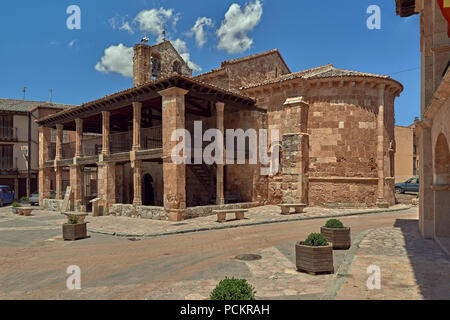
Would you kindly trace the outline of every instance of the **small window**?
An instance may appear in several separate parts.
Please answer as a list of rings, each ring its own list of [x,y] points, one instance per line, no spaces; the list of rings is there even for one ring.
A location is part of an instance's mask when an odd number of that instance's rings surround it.
[[[173,64],[173,72],[180,74],[181,74],[181,63],[179,61],[175,61]]]

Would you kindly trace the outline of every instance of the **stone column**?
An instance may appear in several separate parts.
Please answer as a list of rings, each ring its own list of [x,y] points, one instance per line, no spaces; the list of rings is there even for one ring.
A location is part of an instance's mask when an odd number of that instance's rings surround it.
[[[49,199],[51,195],[50,192],[51,180],[50,173],[50,168],[45,168],[45,162],[49,160],[48,148],[51,138],[51,128],[39,127],[39,174],[38,178],[39,192],[39,205],[43,207],[43,199]]]
[[[115,180],[115,162],[100,162],[96,165],[98,165],[98,197],[105,201],[105,209],[104,214],[108,213],[111,205],[115,203],[116,196],[115,185],[116,181]]]
[[[449,230],[450,222],[450,216],[449,212],[450,204],[450,185],[432,185],[431,188],[433,192],[434,206],[434,238],[441,237],[450,238],[450,228]]]
[[[106,155],[110,154],[109,138],[110,128],[110,112],[108,111],[102,111],[102,154]]]
[[[55,189],[56,195],[56,199],[63,199],[63,196],[64,192],[62,189],[62,171],[63,171],[61,166],[57,166],[55,167],[56,179],[56,184]]]
[[[385,84],[378,84],[378,105],[377,128],[377,162],[378,176],[377,199],[377,206],[381,208],[385,208],[389,206],[384,196],[384,182],[385,178],[384,167],[384,153],[385,149],[384,145],[385,135],[384,114],[385,94]]]
[[[172,132],[177,129],[185,129],[185,96],[188,91],[177,87],[173,87],[159,92],[162,97],[162,129],[163,151],[163,170],[164,192],[164,207],[167,212],[170,221],[179,221],[183,220],[183,216],[186,208],[186,175],[185,160],[178,164],[173,162],[171,157],[172,149],[179,143],[175,141],[171,141]]]
[[[142,103],[140,102],[133,102],[133,140],[132,151],[136,151],[141,149],[141,121],[142,113],[141,115],[142,107]]]
[[[81,166],[80,165],[72,164],[74,165],[70,165],[70,175],[71,197],[70,196],[71,203],[71,210],[78,211],[80,211],[83,199],[83,183]]]
[[[16,177],[14,180],[14,200],[19,200],[19,179]]]
[[[303,97],[294,97],[286,99],[284,106],[286,117],[286,121],[284,130],[288,132],[294,132],[285,134],[281,137],[282,149],[282,160],[280,164],[282,167],[282,182],[281,187],[283,203],[300,203],[309,204],[309,180],[308,176],[309,166],[309,136],[307,133],[307,125],[309,113],[309,105],[304,101]]]
[[[434,195],[431,187],[433,183],[433,151],[431,133],[431,124],[423,122],[416,122],[417,134],[419,138],[418,147],[418,152],[420,161],[419,170],[420,181],[419,188],[419,228],[423,238],[430,239],[434,237],[434,219],[435,221],[434,212]]]
[[[79,119],[79,118],[75,120],[76,124],[76,144],[75,157],[78,158],[83,156],[82,142],[83,136],[83,119]]]
[[[222,148],[222,164],[217,164],[216,175],[216,201],[219,206],[225,204],[224,193],[224,148]],[[223,137],[225,132],[224,127],[224,103],[220,102],[217,102],[216,105],[217,128],[222,134]]]
[[[133,186],[134,194],[133,205],[137,206],[141,206],[142,204],[142,160],[134,160],[130,162],[133,169]]]
[[[63,125],[61,124],[57,124],[56,127],[57,132],[56,133],[56,155],[55,160],[61,160],[63,157],[62,147],[63,139]]]

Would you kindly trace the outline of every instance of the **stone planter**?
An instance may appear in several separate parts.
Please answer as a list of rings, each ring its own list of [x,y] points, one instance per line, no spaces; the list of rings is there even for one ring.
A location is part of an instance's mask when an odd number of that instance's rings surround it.
[[[328,244],[328,246],[310,246],[304,245],[304,241],[296,242],[296,266],[298,271],[304,271],[312,274],[327,273],[334,273],[333,256],[333,248],[331,243]]]
[[[34,209],[33,207],[18,207],[17,210],[19,214],[20,215],[27,216],[31,216],[31,214]]]
[[[18,208],[16,207],[11,207],[12,213],[14,214],[18,214]]]
[[[71,241],[79,239],[83,239],[87,237],[87,224],[85,221],[84,223],[72,224],[63,224],[62,229],[63,235],[63,239],[65,240],[69,240]]]
[[[327,241],[332,243],[333,245],[333,249],[346,249],[350,248],[351,244],[351,231],[349,227],[341,228],[333,228],[321,227],[321,234],[323,234],[327,240]]]

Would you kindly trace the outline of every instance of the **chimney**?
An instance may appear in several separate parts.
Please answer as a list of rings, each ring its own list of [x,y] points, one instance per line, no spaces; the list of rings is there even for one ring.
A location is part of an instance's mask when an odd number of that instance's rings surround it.
[[[152,69],[150,52],[150,46],[143,44],[136,44],[134,47],[133,70],[133,79],[135,87],[142,85],[152,80],[152,76],[151,69]]]

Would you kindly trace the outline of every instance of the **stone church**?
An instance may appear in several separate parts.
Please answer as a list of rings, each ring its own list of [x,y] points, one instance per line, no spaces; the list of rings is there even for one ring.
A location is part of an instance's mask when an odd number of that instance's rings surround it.
[[[96,197],[102,199],[105,213],[120,215],[136,215],[146,218],[176,221],[210,214],[215,208],[244,207],[271,204],[304,202],[311,206],[344,207],[394,206],[394,160],[395,150],[394,127],[394,101],[404,89],[400,83],[386,76],[339,69],[329,65],[292,73],[277,49],[221,63],[220,67],[193,77],[192,71],[167,39],[158,44],[152,46],[142,43],[134,47],[134,87],[38,120],[40,157],[39,185],[41,206],[54,206],[63,196],[63,171],[70,171],[71,205],[75,210],[89,210],[89,200]],[[171,158],[171,151],[178,142],[170,140],[173,130],[185,128],[194,134],[194,121],[202,121],[202,133],[209,128],[216,128],[223,132],[227,129],[278,129],[281,149],[279,154],[280,168],[276,174],[262,176],[261,169],[265,165],[250,163],[248,151],[245,163],[223,164],[175,164]],[[63,131],[75,131],[76,141],[64,144],[62,140]],[[50,199],[51,186],[55,186],[56,199]],[[52,133],[57,136],[54,144],[50,139]]]

